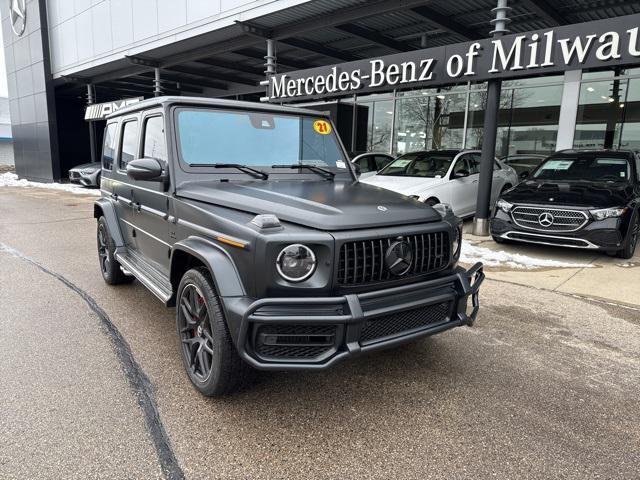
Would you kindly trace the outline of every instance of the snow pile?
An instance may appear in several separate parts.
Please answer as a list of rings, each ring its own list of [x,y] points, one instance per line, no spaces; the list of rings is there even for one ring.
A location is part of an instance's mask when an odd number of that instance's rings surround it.
[[[558,268],[590,268],[594,265],[587,264],[573,263],[547,259],[531,257],[526,255],[501,251],[495,251],[485,247],[474,245],[466,241],[463,241],[460,259],[461,262],[468,264],[473,264],[477,262],[482,262],[485,266],[494,267],[507,267],[517,269]]]
[[[23,179],[19,179],[15,173],[8,172],[6,173],[0,174],[0,187],[14,187],[37,188],[50,189],[84,195],[89,195],[100,196],[101,194],[100,189],[87,189],[77,185],[56,183],[46,183],[34,182]]]

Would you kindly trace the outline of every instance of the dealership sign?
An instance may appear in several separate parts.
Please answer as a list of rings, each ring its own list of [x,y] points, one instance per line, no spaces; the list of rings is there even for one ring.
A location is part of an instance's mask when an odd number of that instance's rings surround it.
[[[483,81],[494,78],[502,79],[561,72],[574,69],[602,67],[640,63],[640,14],[616,18],[482,40],[419,50],[369,59],[275,75],[270,78],[268,84],[268,95],[263,101],[282,102],[328,97],[386,90],[397,88],[426,87],[470,81]]]
[[[129,105],[142,101],[145,97],[135,97],[117,101],[88,105],[85,111],[85,121],[103,120],[109,115]]]

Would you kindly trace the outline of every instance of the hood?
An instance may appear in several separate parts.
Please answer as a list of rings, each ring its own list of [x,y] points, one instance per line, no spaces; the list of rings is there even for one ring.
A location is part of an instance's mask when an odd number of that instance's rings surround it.
[[[633,189],[629,184],[605,182],[554,182],[529,180],[521,183],[516,187],[502,196],[503,199],[511,203],[525,203],[600,208],[624,206],[629,202],[633,194]]]
[[[364,183],[380,187],[400,193],[404,195],[411,195],[418,194],[428,188],[444,183],[446,180],[443,178],[418,177],[406,176],[375,175],[361,181]]]
[[[91,168],[97,169],[101,168],[101,163],[99,162],[93,162],[89,163],[83,164],[76,166],[69,170],[81,170]]]
[[[389,191],[358,182],[340,181],[275,180],[269,181],[231,182],[207,181],[185,182],[177,187],[176,195],[180,197],[222,206],[256,214],[275,214],[282,220],[325,231],[384,227],[386,226],[440,221],[441,217],[435,210],[423,204]]]

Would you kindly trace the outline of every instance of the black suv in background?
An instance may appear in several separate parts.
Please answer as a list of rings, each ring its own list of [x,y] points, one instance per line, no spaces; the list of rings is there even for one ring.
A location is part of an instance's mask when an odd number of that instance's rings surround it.
[[[633,257],[640,234],[640,159],[638,152],[603,150],[564,150],[551,155],[524,181],[504,194],[498,202],[495,215],[491,222],[491,233],[495,241],[500,242],[507,240],[522,242],[599,250],[627,259]]]
[[[107,119],[103,150],[102,197],[95,203],[99,263],[104,280],[109,284],[126,283],[135,277],[168,306],[175,306],[179,348],[187,374],[195,387],[205,395],[226,394],[241,384],[250,367],[269,370],[323,369],[343,359],[473,323],[478,312],[478,291],[484,277],[480,263],[468,271],[456,265],[460,254],[461,222],[445,205],[430,207],[393,192],[359,183],[330,119],[314,111],[253,103],[182,97],[161,97],[129,106]]]

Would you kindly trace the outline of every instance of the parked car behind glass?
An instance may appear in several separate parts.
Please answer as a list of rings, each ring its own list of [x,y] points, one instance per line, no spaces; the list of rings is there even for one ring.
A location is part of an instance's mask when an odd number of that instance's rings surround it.
[[[640,232],[640,158],[637,152],[600,150],[565,150],[550,156],[534,171],[528,179],[507,193],[498,201],[495,216],[491,222],[491,233],[496,242],[513,241],[599,250],[628,259],[634,255]]]
[[[530,175],[532,171],[538,167],[546,157],[545,155],[533,154],[515,154],[506,156],[502,159],[503,163],[513,168],[521,179],[523,179]]]
[[[394,191],[431,205],[442,203],[450,204],[455,214],[461,217],[467,217],[475,214],[477,198],[481,152],[474,150],[436,150],[412,152],[400,156],[375,175],[362,181],[366,183]],[[518,177],[514,169],[497,160],[495,162],[491,198],[492,206],[500,194],[518,183]]]

